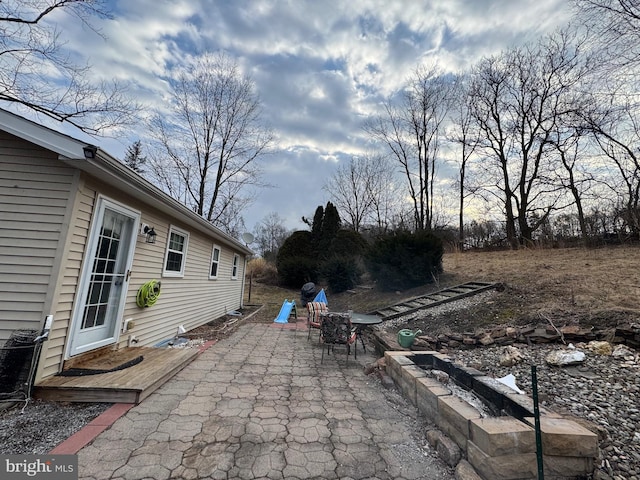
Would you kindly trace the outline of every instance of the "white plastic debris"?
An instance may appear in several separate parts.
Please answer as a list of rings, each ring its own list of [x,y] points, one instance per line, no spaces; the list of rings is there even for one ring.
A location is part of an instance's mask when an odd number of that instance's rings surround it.
[[[496,380],[514,390],[515,391],[520,394],[524,394],[525,392],[518,387],[516,383],[516,379],[514,375],[513,374],[509,374],[503,377],[499,378],[496,379]]]

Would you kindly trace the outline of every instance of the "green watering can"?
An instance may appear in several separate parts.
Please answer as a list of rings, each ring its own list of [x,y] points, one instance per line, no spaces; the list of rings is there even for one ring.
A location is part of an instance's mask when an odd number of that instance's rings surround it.
[[[414,332],[408,329],[403,329],[398,332],[398,343],[404,348],[410,348],[418,334],[422,333],[420,329]]]

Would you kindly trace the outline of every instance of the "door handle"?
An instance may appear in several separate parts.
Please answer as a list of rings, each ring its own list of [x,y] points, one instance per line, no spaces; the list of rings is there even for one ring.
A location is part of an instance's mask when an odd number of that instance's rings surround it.
[[[127,270],[125,277],[125,281],[128,282],[132,272],[130,271],[132,270]]]

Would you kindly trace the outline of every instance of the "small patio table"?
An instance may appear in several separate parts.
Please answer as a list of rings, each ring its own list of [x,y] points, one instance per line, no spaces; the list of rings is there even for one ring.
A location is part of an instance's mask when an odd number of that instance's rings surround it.
[[[364,328],[370,326],[379,324],[383,321],[381,317],[375,315],[356,313],[351,313],[351,323],[355,328],[356,336],[355,345],[357,349],[357,342],[359,337],[364,351],[366,354],[366,349],[362,335]]]

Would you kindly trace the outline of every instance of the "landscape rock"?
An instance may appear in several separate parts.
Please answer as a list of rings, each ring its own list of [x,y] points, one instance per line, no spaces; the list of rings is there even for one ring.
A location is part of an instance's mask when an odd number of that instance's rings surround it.
[[[455,471],[455,476],[456,480],[482,480],[482,479],[468,461],[462,459],[458,464]]]
[[[439,440],[439,439],[442,435],[442,433],[435,429],[431,429],[433,430],[428,430],[426,433],[426,438],[429,445],[435,449]]]
[[[436,447],[436,450],[441,459],[446,463],[452,467],[455,467],[461,459],[462,453],[460,449],[456,443],[448,437],[444,435],[441,435],[438,440]]]
[[[530,365],[537,365],[537,379],[541,407],[562,414],[598,435],[600,455],[595,464],[596,470],[591,478],[605,480],[640,480],[640,407],[638,401],[640,397],[640,362],[632,363],[623,358],[640,358],[639,352],[624,346],[617,346],[611,356],[586,354],[584,362],[574,367],[560,368],[548,364],[544,361],[548,354],[558,350],[569,353],[574,353],[582,350],[580,343],[576,343],[577,348],[573,350],[552,345],[535,345],[520,348],[526,355],[527,360],[511,367],[500,366],[498,359],[505,348],[494,347],[460,350],[451,355],[455,363],[463,365],[481,365],[480,370],[496,379],[511,373],[518,379],[518,386],[528,392],[532,392]]]
[[[450,378],[448,374],[447,373],[440,370],[433,369],[435,370],[431,370],[431,374],[440,382],[444,384],[448,383]]]
[[[364,371],[365,375],[369,375],[373,373],[378,370],[386,370],[386,364],[385,357],[381,357],[376,361],[370,364],[369,364],[364,367]]]
[[[612,337],[614,330],[610,328],[584,328],[577,325],[567,325],[559,328],[527,326],[518,328],[512,327],[495,327],[477,331],[460,333],[456,332],[440,333],[434,336],[425,334],[417,336],[411,348],[413,350],[434,350],[446,352],[450,348],[459,348],[486,347],[494,345],[506,346],[518,342],[530,345],[534,344],[555,343],[560,341],[570,340],[586,348],[587,342],[593,346],[588,349],[596,349],[595,353],[602,355],[607,355],[608,348],[607,343],[613,348],[612,343],[625,343],[635,347],[640,337],[640,331],[634,325],[615,328],[616,336]]]
[[[509,367],[517,364],[524,360],[524,356],[520,350],[516,347],[512,346],[505,347],[502,355],[500,356],[499,361],[500,365],[503,366]]]
[[[421,337],[417,337],[414,341],[411,347],[412,350],[417,350],[432,349],[431,344],[422,338]]]
[[[546,356],[545,360],[549,365],[558,366],[563,366],[576,365],[584,362],[586,357],[584,352],[577,350],[556,350],[551,352]]]
[[[393,379],[382,370],[378,370],[378,375],[380,379],[381,383],[387,390],[391,390],[395,389],[395,383]]]
[[[636,351],[630,348],[625,345],[618,345],[612,350],[611,356],[615,358],[632,359],[637,355]]]
[[[605,341],[591,341],[587,344],[586,348],[590,351],[596,354],[601,355],[611,355],[613,351],[613,347],[609,342]]]
[[[459,463],[462,457],[462,452],[456,443],[437,429],[433,429],[426,432],[426,439],[430,446],[436,450],[441,459],[454,468]]]

